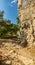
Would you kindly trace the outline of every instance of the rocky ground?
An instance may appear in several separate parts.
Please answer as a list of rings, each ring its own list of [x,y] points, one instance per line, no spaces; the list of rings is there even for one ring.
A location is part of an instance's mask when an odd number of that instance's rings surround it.
[[[5,41],[1,42],[0,43],[0,65],[35,65],[35,46],[23,48],[21,45],[16,43],[17,42],[14,42],[10,41],[12,42],[7,41],[3,42]]]

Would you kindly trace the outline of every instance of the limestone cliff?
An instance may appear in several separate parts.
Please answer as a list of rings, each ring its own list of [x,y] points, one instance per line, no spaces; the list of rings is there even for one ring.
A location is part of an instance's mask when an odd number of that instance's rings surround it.
[[[22,41],[23,39],[24,41],[22,43],[26,41],[28,42],[26,43],[30,43],[31,45],[31,43],[35,44],[35,0],[17,0],[18,6],[18,15],[20,20],[21,26],[20,30],[21,34]]]

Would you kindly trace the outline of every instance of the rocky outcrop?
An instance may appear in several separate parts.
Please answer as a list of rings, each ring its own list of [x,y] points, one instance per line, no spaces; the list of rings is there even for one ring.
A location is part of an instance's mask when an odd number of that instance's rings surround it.
[[[26,40],[28,44],[29,43],[30,46],[31,44],[31,43],[35,45],[35,0],[17,0],[18,6],[18,15],[20,20],[21,26],[20,30],[21,34],[21,38],[23,42],[22,42],[23,44]]]

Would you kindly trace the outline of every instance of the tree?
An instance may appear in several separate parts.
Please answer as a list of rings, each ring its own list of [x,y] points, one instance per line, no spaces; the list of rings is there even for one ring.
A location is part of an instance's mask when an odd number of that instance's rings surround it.
[[[11,20],[7,19],[9,20],[5,20],[3,17],[4,15],[4,11],[1,11],[0,14],[0,20],[1,18],[0,27],[0,38],[6,38],[13,37],[13,36],[17,37],[17,31],[21,30],[20,29],[20,21],[18,17],[17,18],[17,24],[13,24],[12,25]]]
[[[16,19],[17,24],[20,24],[20,21],[18,16]]]
[[[11,20],[8,19],[7,22],[7,24],[11,25],[9,24],[11,24]]]
[[[0,21],[4,20],[3,19],[4,13],[4,11],[0,11]]]

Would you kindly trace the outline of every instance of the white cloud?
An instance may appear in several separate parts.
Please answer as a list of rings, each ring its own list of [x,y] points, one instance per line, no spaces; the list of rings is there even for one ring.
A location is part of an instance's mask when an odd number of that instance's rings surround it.
[[[12,8],[13,6],[13,4],[16,3],[16,0],[14,0],[9,3],[8,1],[8,3]]]
[[[16,0],[12,0],[14,1],[11,1],[11,4],[16,3]]]

